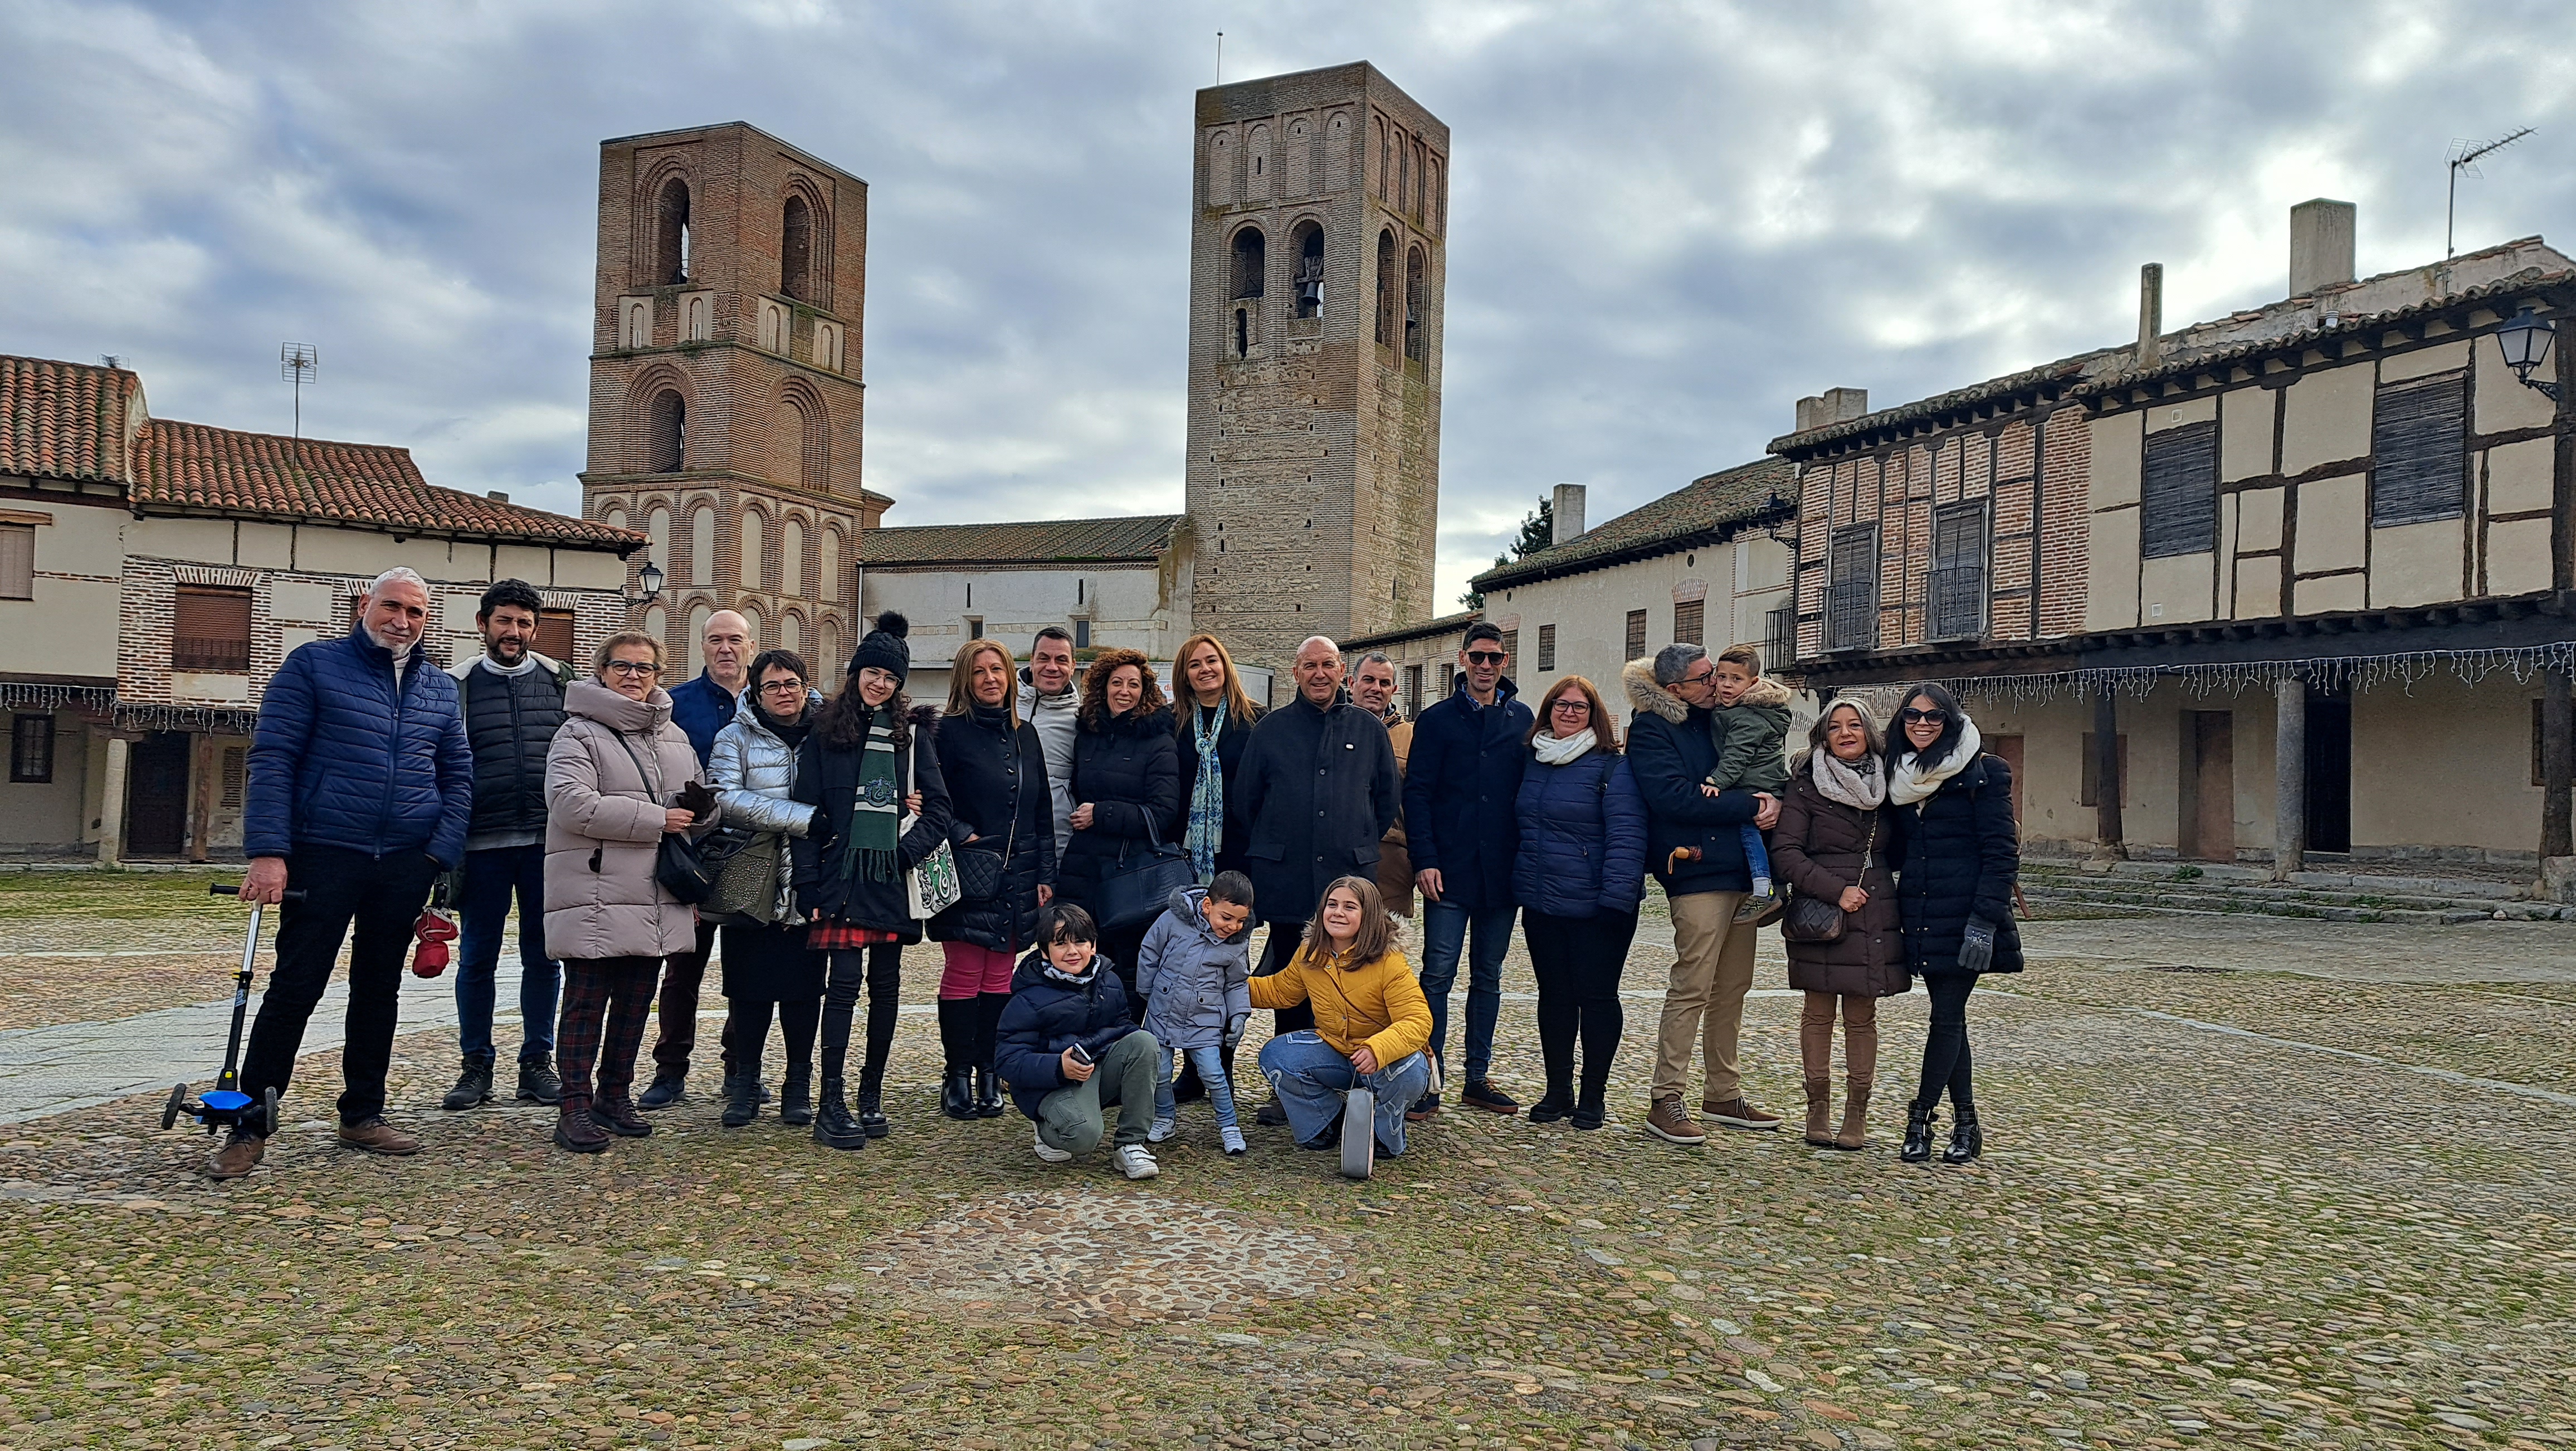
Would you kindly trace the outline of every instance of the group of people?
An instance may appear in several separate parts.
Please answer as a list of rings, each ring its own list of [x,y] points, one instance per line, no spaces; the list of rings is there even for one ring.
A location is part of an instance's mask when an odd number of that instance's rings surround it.
[[[421,656],[428,587],[401,568],[375,579],[349,635],[298,647],[270,682],[249,762],[246,902],[283,902],[276,961],[241,1074],[253,1099],[288,1086],[304,1027],[354,929],[338,1141],[383,1155],[416,1153],[420,1140],[385,1120],[385,1085],[404,950],[435,891],[462,915],[458,1078],[442,1106],[464,1112],[496,1095],[495,986],[504,925],[516,900],[521,965],[516,1097],[555,1108],[554,1142],[581,1154],[653,1132],[648,1113],[685,1098],[707,965],[721,963],[723,1124],[749,1126],[771,1100],[764,1061],[774,1025],[786,1049],[775,1114],[838,1150],[890,1132],[885,1092],[906,945],[939,942],[943,1115],[1029,1118],[1037,1157],[1053,1164],[1108,1143],[1118,1172],[1146,1179],[1185,1102],[1207,1099],[1225,1152],[1244,1153],[1235,1059],[1253,1010],[1276,1014],[1256,1065],[1272,1091],[1259,1116],[1317,1150],[1339,1142],[1348,1089],[1370,1089],[1376,1150],[1392,1156],[1443,1102],[1520,1113],[1491,1075],[1503,960],[1517,918],[1536,979],[1544,1089],[1527,1116],[1596,1130],[1624,1026],[1618,987],[1649,875],[1667,892],[1677,949],[1656,1038],[1646,1133],[1685,1146],[1707,1137],[1684,1107],[1696,1044],[1705,1062],[1701,1117],[1733,1129],[1781,1127],[1745,1094],[1737,1048],[1757,929],[1784,914],[1792,985],[1807,992],[1801,1037],[1810,1143],[1863,1148],[1879,1000],[1923,977],[1934,1008],[1902,1157],[1928,1160],[1940,1098],[1952,1099],[1951,1163],[1979,1154],[1964,1008],[1978,974],[2019,969],[2010,778],[1948,691],[1909,690],[1891,743],[1856,702],[1832,702],[1794,760],[1785,747],[1789,697],[1749,647],[1672,646],[1626,666],[1627,737],[1590,681],[1559,677],[1532,708],[1519,701],[1502,632],[1483,622],[1467,629],[1453,693],[1404,719],[1391,660],[1310,638],[1295,653],[1291,699],[1265,712],[1249,699],[1223,642],[1195,634],[1176,655],[1172,700],[1142,653],[1106,648],[1079,666],[1067,631],[1040,630],[1024,668],[1001,641],[972,638],[955,653],[945,708],[912,704],[907,623],[880,615],[828,697],[795,651],[758,649],[733,611],[705,622],[703,672],[672,684],[658,636],[616,632],[582,670],[534,651],[542,598],[520,580],[493,584],[475,616],[483,652],[443,672]],[[274,1126],[251,1118],[214,1151],[212,1177],[251,1173]],[[1846,1113],[1832,1124],[1829,1062],[1837,1016],[1845,1026]],[[1448,1010],[1462,961],[1468,978],[1459,1072],[1449,1073]],[[1419,916],[1422,964],[1406,960],[1393,918]],[[658,1001],[650,1081],[633,1091]],[[855,1080],[848,1062],[863,996],[868,1007]]]

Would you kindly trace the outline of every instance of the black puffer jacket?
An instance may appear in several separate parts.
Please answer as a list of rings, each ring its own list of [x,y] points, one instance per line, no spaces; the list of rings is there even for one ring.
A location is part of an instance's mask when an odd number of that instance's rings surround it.
[[[1885,818],[1891,861],[1898,870],[1907,964],[1916,973],[1955,973],[1963,934],[1971,916],[1997,924],[1996,941],[1989,972],[2017,972],[2023,968],[2023,952],[2011,909],[2018,870],[2018,832],[2012,813],[2010,768],[1999,757],[1983,753],[1921,803],[1888,808]]]
[[[823,807],[811,832],[790,842],[798,902],[805,915],[818,921],[833,920],[898,933],[906,944],[922,940],[921,923],[909,915],[906,888],[900,873],[882,882],[843,874],[844,841],[858,787],[862,749],[828,747],[819,729],[809,734],[801,749],[790,800]],[[928,856],[951,829],[951,807],[931,735],[937,728],[938,715],[928,707],[915,707],[910,714],[911,740],[897,755],[898,793],[922,792],[922,809],[898,841],[898,861],[906,871]]]
[[[1106,956],[1095,956],[1091,970],[1079,982],[1067,982],[1052,972],[1041,952],[1032,951],[1015,969],[1011,995],[996,1025],[995,1069],[998,1077],[1010,1087],[1016,1108],[1034,1121],[1046,1094],[1067,1086],[1059,1055],[1078,1041],[1096,1060],[1128,1032],[1143,1031],[1132,1022],[1129,1000],[1119,976]]]
[[[995,952],[1014,952],[1036,940],[1039,884],[1053,885],[1056,872],[1051,801],[1042,748],[1034,727],[1023,721],[1012,727],[1003,708],[976,705],[969,714],[943,716],[937,729],[937,751],[952,810],[951,838],[962,855],[969,840],[979,838],[973,849],[1008,855],[1002,891],[989,898],[963,900],[928,923],[928,936],[934,941],[961,941]]]
[[[1250,870],[1260,918],[1264,923],[1301,922],[1310,918],[1330,882],[1347,874],[1374,879],[1382,840],[1401,810],[1401,784],[1386,726],[1378,716],[1344,700],[1319,708],[1301,694],[1260,720],[1237,779],[1241,803],[1228,802],[1251,827]]]
[[[1219,771],[1225,789],[1226,809],[1221,839],[1214,863],[1216,871],[1246,871],[1249,829],[1238,807],[1235,790],[1242,756],[1261,713],[1256,709],[1249,720],[1231,711],[1216,741]],[[1194,704],[1182,705],[1176,735],[1179,802],[1170,825],[1165,830],[1165,841],[1185,845],[1191,799],[1200,767],[1193,718],[1203,710]]]
[[[1173,718],[1168,711],[1133,712],[1104,721],[1099,728],[1081,727],[1075,741],[1072,795],[1077,811],[1086,802],[1095,809],[1091,826],[1075,831],[1059,873],[1058,888],[1069,901],[1090,906],[1101,874],[1131,843],[1141,846],[1154,836],[1170,844],[1168,827],[1181,798]]]

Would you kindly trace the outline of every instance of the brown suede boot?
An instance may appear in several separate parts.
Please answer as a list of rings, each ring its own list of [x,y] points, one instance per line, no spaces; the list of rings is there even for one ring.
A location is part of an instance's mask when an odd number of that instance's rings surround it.
[[[1820,1147],[1833,1147],[1836,1141],[1828,1131],[1831,1113],[1831,1088],[1829,1079],[1816,1079],[1805,1082],[1806,1108],[1804,1139],[1809,1145]]]
[[[1839,1130],[1831,1141],[1833,1147],[1842,1150],[1858,1151],[1866,1147],[1866,1118],[1871,1089],[1870,1081],[1860,1080],[1847,1084],[1845,1110]]]

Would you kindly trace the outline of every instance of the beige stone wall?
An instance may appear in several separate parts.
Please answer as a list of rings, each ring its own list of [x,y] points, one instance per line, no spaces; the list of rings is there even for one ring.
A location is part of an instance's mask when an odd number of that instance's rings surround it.
[[[34,575],[31,599],[0,601],[0,675],[83,678],[102,681],[115,675],[118,587],[128,515],[113,500],[80,503],[8,493],[0,495],[0,521],[27,525],[34,533]]]
[[[0,724],[28,714],[49,714],[54,722],[52,780],[40,783],[13,782],[0,772],[0,857],[52,857],[78,854],[84,838],[84,787],[87,776],[88,736],[84,718],[79,711],[66,710],[49,712],[0,711]]]
[[[1589,679],[1626,714],[1618,680],[1626,659],[1627,617],[1632,610],[1646,611],[1646,655],[1676,641],[1676,620],[1682,606],[1696,602],[1703,620],[1697,642],[1713,653],[1739,641],[1769,650],[1764,634],[1769,609],[1790,603],[1788,545],[1760,537],[1726,541],[1596,570],[1516,586],[1487,595],[1485,619],[1516,635],[1518,652],[1511,668],[1516,684],[1533,699],[1556,680],[1573,673]],[[1553,668],[1542,666],[1541,630],[1555,628]]]

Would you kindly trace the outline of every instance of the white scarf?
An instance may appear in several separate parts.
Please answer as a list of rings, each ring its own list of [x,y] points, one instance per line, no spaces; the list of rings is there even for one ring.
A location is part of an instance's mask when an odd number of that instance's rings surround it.
[[[1560,766],[1576,760],[1594,748],[1597,743],[1596,733],[1588,728],[1572,736],[1564,737],[1543,734],[1534,738],[1532,743],[1537,762],[1551,766]]]
[[[1877,808],[1887,796],[1887,784],[1880,759],[1875,756],[1864,756],[1864,770],[1836,758],[1829,749],[1819,747],[1812,750],[1812,776],[1819,792],[1830,800],[1863,811]]]
[[[1930,797],[1950,778],[1976,759],[1981,751],[1981,737],[1973,721],[1962,715],[1960,736],[1951,753],[1941,765],[1926,771],[1919,767],[1920,752],[1908,751],[1898,761],[1887,789],[1887,801],[1897,805],[1911,805]]]

